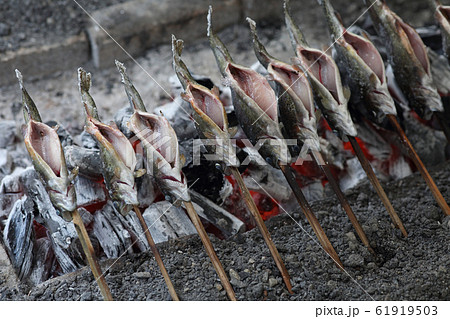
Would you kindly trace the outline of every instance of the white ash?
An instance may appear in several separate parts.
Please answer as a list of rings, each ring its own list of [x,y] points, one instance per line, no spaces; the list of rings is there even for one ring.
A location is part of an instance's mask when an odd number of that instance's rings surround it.
[[[99,203],[106,202],[106,197],[105,188],[100,184],[82,176],[77,176],[74,184],[76,191],[76,198],[78,207],[85,207],[94,204]]]

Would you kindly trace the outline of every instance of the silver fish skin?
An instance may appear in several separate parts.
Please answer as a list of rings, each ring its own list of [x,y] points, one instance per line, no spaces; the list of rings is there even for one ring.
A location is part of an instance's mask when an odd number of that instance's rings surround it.
[[[131,117],[128,123],[128,128],[137,136],[146,152],[146,157],[152,172],[146,171],[152,175],[159,186],[163,194],[171,198],[173,202],[184,201],[191,201],[188,190],[187,181],[182,171],[182,163],[180,159],[178,140],[175,132],[165,117],[148,113],[140,95],[127,75],[125,66],[116,60],[116,65],[121,75],[125,90],[129,98],[130,104],[134,109],[134,113]]]
[[[210,6],[208,14],[208,34],[211,48],[214,54],[220,70],[231,90],[233,103],[239,123],[249,140],[255,145],[259,142],[263,145],[259,148],[259,153],[271,166],[278,167],[279,162],[286,164],[291,162],[291,158],[289,154],[288,148],[280,129],[278,122],[278,112],[277,99],[273,90],[267,80],[262,75],[251,69],[237,64],[233,62],[229,53],[222,41],[213,32],[211,23],[212,7]]]
[[[425,119],[430,119],[433,112],[443,112],[443,107],[442,102],[434,84],[432,79],[429,60],[425,46],[420,37],[414,29],[388,8],[385,1],[363,0],[369,10],[375,28],[380,37],[386,40],[386,45],[389,56],[389,61],[392,66],[396,80],[408,101],[409,106],[420,116]]]
[[[333,45],[335,52],[334,58],[340,70],[343,81],[351,90],[350,102],[353,107],[360,108],[367,108],[370,113],[380,124],[387,114],[397,115],[394,101],[390,94],[388,89],[384,63],[381,56],[376,48],[370,40],[350,32],[344,28],[335,14],[335,12],[329,0],[318,0],[319,4],[323,7],[330,32]]]
[[[281,61],[270,55],[260,41],[256,31],[256,23],[249,18],[246,19],[249,23],[253,40],[253,45],[255,53],[260,63],[264,65],[270,76],[276,83],[277,87],[278,105],[280,116],[282,122],[288,138],[292,138],[297,139],[299,147],[305,145],[310,149],[320,151],[320,141],[317,132],[317,123],[313,93],[306,75],[302,72],[297,70],[291,65]]]
[[[131,144],[121,131],[99,121],[96,105],[89,92],[91,85],[91,75],[80,68],[78,69],[79,88],[86,114],[85,129],[96,141],[100,151],[100,155],[102,162],[102,174],[111,199],[121,214],[126,216],[133,208],[133,206],[138,205],[137,192],[135,182],[134,173],[136,166],[136,158],[134,150]]]
[[[335,61],[329,56],[325,52],[309,47],[301,31],[295,23],[290,15],[286,0],[285,7],[285,19],[297,57],[295,61],[297,68],[308,75],[314,94],[315,100],[332,129],[342,138],[346,136],[356,136],[357,132],[348,110],[348,97],[344,92],[339,69]]]
[[[63,149],[56,130],[41,122],[41,118],[37,108],[24,86],[22,76],[20,72],[16,69],[16,73],[22,92],[22,98],[26,128],[24,134],[24,142],[32,161],[34,168],[38,173],[48,193],[53,206],[59,210],[63,218],[67,221],[72,221],[72,214],[76,209],[76,193],[72,183],[74,176],[68,173]]]
[[[194,112],[192,114],[197,131],[201,137],[213,142],[215,145],[205,145],[209,152],[215,154],[226,166],[235,167],[239,167],[240,163],[236,155],[235,147],[232,143],[228,125],[228,121],[225,109],[219,97],[219,93],[217,88],[211,90],[197,83],[193,78],[187,67],[180,57],[183,49],[183,40],[178,40],[172,35],[173,67],[185,91],[182,95],[183,99],[190,103]]]

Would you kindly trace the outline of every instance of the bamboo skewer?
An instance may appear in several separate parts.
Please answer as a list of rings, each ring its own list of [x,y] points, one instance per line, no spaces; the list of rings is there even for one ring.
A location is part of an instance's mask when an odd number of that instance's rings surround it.
[[[159,252],[153,239],[146,223],[141,213],[140,209],[136,206],[134,206],[134,210],[144,231],[145,236],[158,265],[165,281],[171,296],[174,301],[179,301],[179,298],[172,283],[168,273],[165,267]]]
[[[409,156],[412,160],[426,182],[438,204],[446,215],[450,215],[450,208],[430,175],[429,174],[426,168],[407,137],[405,133],[398,122],[396,117],[393,115],[387,115],[388,118],[397,131],[400,137],[402,142],[407,148]]]
[[[331,243],[325,233],[316,217],[312,211],[294,177],[291,167],[287,165],[279,164],[280,167],[294,194],[304,214],[314,231],[319,241],[324,249],[333,260],[337,266],[343,269],[343,265],[338,256]]]
[[[400,229],[405,238],[408,236],[407,232],[400,218],[396,212],[382,186],[380,182],[374,172],[370,163],[365,156],[362,151],[356,139],[351,136],[347,136],[357,157],[369,180],[379,196],[396,227]]]
[[[99,287],[104,300],[109,301],[113,301],[111,293],[104,277],[101,269],[95,256],[95,252],[83,222],[79,213],[77,209],[72,213],[73,222],[76,230],[84,252],[95,279]]]
[[[204,228],[198,215],[193,206],[191,201],[184,201],[185,206],[189,216],[197,231],[210,258],[215,269],[231,301],[236,301],[235,293],[230,283],[221,263],[216,254],[208,236]]]
[[[230,167],[232,173],[239,186],[243,196],[248,208],[252,214],[256,221],[256,223],[264,239],[281,274],[289,293],[293,294],[292,287],[289,274],[279,253],[275,245],[272,240],[269,232],[249,191],[243,180],[241,175],[239,171],[236,167]]]
[[[340,187],[332,173],[328,164],[324,160],[320,152],[316,151],[311,151],[312,154],[316,162],[320,167],[326,176],[340,203],[350,220],[358,235],[361,240],[371,253],[375,254],[363,229],[353,211]]]

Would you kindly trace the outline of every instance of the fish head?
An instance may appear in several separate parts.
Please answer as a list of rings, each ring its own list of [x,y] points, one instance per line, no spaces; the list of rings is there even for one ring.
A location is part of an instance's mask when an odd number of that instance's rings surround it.
[[[30,119],[25,129],[24,141],[33,163],[35,169],[39,174],[44,183],[52,203],[61,213],[67,221],[71,221],[71,214],[76,208],[76,197],[75,190],[70,180],[66,165],[62,146],[58,136],[55,130],[47,125]]]
[[[348,99],[345,95],[338,67],[333,59],[324,52],[316,49],[309,48],[302,46],[297,46],[297,58],[295,61],[297,68],[307,74],[314,92],[316,101],[322,112],[332,128],[341,135],[356,136],[356,129],[351,119],[348,109]]]
[[[186,178],[182,172],[182,164],[180,159],[178,141],[176,134],[167,119],[161,116],[140,111],[135,111],[129,122],[129,128],[137,137],[141,141],[142,145],[145,150],[149,168],[147,171],[151,173],[160,187],[163,193],[175,199],[179,199],[185,201],[189,201],[190,199],[188,191]]]

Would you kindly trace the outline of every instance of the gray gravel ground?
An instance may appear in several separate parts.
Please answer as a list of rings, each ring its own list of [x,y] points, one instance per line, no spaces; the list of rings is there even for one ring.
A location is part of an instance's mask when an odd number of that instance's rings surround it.
[[[385,188],[409,233],[409,237],[405,239],[398,230],[394,229],[386,212],[372,188],[366,182],[347,193],[350,202],[377,254],[377,258],[373,257],[355,236],[351,224],[333,198],[314,203],[313,208],[345,266],[345,273],[337,268],[318,245],[310,228],[300,211],[291,212],[293,219],[284,214],[269,220],[267,225],[291,275],[294,294],[289,295],[261,236],[255,229],[226,241],[211,238],[219,257],[231,279],[238,300],[372,300],[450,300],[450,216],[445,217],[437,206],[423,179],[417,173],[402,180],[387,184]],[[162,257],[181,300],[228,300],[197,235],[177,241],[172,241],[159,246]],[[104,269],[114,263],[106,275],[106,279],[116,300],[171,300],[152,254],[126,255],[116,262],[110,261],[104,264]],[[0,288],[0,300],[100,300],[101,296],[88,269],[84,268],[80,271],[47,281],[29,291],[24,285],[16,289]],[[450,161],[430,170],[445,199],[450,200]]]

